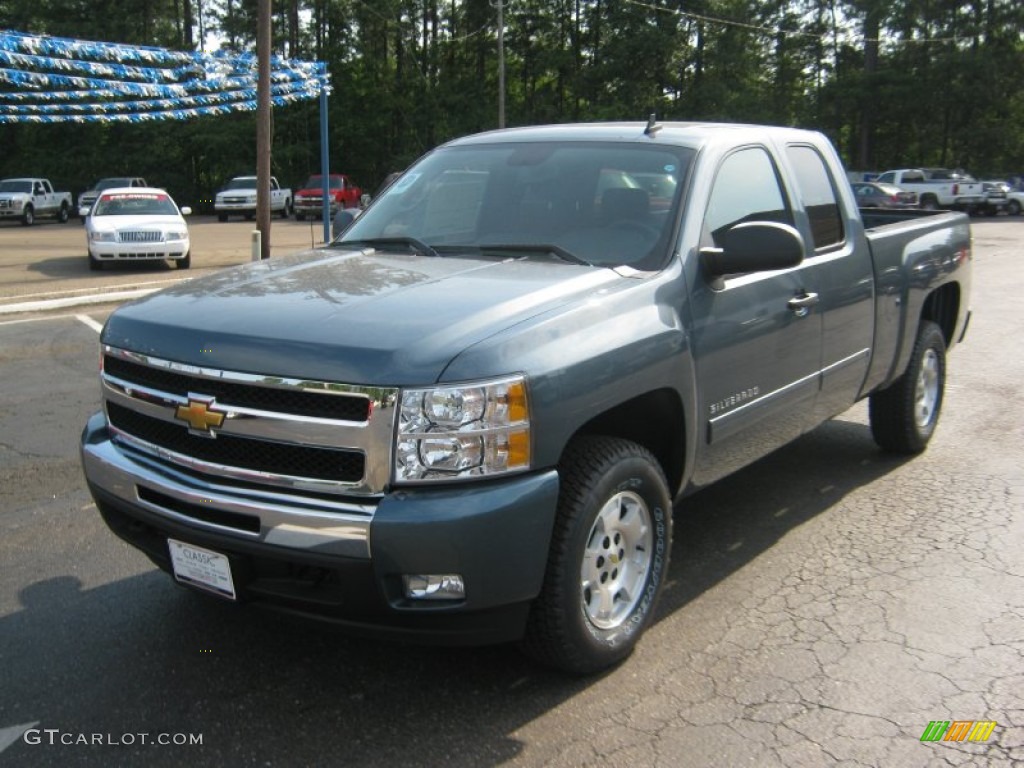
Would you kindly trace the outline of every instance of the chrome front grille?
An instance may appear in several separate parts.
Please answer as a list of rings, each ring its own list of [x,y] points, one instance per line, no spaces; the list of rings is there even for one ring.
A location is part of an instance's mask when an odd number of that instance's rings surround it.
[[[223,481],[352,496],[381,495],[389,480],[397,390],[238,373],[181,364],[105,346],[102,378],[106,415],[116,441],[130,449],[145,452],[161,462]]]
[[[124,243],[158,243],[164,240],[163,232],[159,231],[119,231],[119,242]]]

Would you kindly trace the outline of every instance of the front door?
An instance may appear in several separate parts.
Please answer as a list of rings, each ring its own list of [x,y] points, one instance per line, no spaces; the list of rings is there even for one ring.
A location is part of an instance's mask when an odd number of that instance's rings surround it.
[[[700,269],[691,293],[692,341],[698,386],[698,439],[702,444],[693,479],[697,485],[709,483],[760,457],[800,435],[810,423],[820,386],[822,317],[816,302],[819,288],[814,268],[802,265],[790,269],[732,275],[712,280]],[[771,155],[764,147],[752,146],[735,151],[723,159],[717,170],[702,228],[701,246],[717,246],[720,233],[743,221],[795,222]]]

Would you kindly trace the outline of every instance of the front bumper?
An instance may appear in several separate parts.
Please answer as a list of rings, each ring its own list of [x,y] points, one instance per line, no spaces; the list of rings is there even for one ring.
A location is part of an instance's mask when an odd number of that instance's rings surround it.
[[[239,600],[337,623],[358,634],[389,635],[445,644],[483,644],[515,640],[522,635],[531,600],[540,593],[558,496],[558,474],[553,470],[497,481],[391,492],[378,499],[358,501],[268,490],[253,486],[220,484],[164,466],[113,442],[102,413],[89,420],[82,437],[81,456],[89,488],[105,521],[114,533],[148,555],[162,570],[171,571],[167,540],[173,537],[228,556]],[[461,601],[411,601],[404,596],[402,574],[461,574],[467,588]]]
[[[312,200],[300,198],[296,198],[293,207],[296,212],[311,214],[318,214],[322,213],[323,207],[322,201],[319,199]],[[338,210],[339,206],[336,201],[331,200],[329,204],[330,208],[330,213],[333,214]]]
[[[256,202],[230,202],[216,201],[214,207],[215,213],[231,213],[238,214],[255,213],[256,209]]]
[[[148,243],[89,242],[89,253],[95,259],[104,261],[125,260],[135,261],[153,259],[151,260],[179,259],[183,258],[189,253],[190,241],[176,240]]]

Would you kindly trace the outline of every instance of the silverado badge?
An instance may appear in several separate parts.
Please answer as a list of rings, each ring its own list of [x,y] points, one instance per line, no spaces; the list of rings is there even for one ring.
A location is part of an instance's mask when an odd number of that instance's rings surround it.
[[[178,405],[175,414],[175,418],[188,422],[191,432],[209,437],[214,437],[213,428],[221,426],[226,414],[211,409],[213,403],[212,399],[207,401],[190,398],[187,405]]]

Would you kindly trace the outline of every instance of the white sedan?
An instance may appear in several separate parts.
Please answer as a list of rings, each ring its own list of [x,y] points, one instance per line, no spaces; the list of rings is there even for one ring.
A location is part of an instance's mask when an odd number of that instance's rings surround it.
[[[156,260],[168,260],[180,269],[189,269],[191,261],[189,231],[183,216],[192,213],[188,206],[179,209],[167,191],[154,188],[110,188],[103,191],[91,208],[82,208],[79,215],[87,216],[86,229],[90,269],[100,270],[105,262]]]

